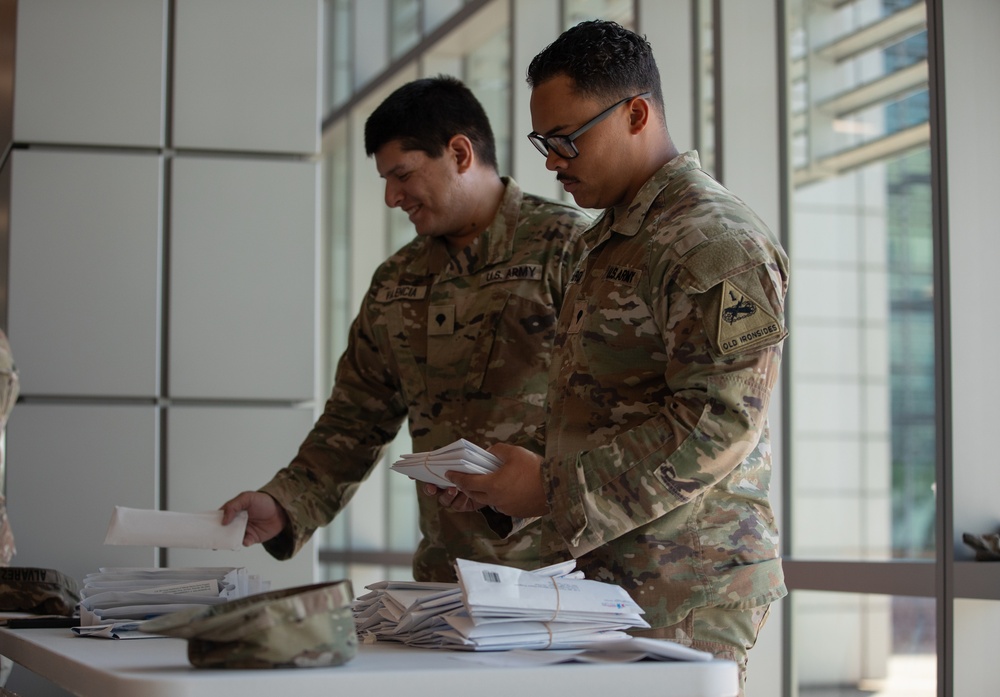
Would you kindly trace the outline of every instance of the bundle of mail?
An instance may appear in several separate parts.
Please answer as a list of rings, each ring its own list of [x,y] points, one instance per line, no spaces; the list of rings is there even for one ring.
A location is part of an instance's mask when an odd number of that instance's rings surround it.
[[[439,449],[422,453],[404,454],[389,467],[394,470],[405,474],[413,479],[430,483],[442,488],[454,486],[445,476],[445,472],[452,471],[479,474],[491,473],[499,467],[501,462],[495,455],[464,439],[460,439]]]
[[[366,587],[371,591],[357,599],[354,607],[356,626],[363,641],[393,641],[415,646],[453,648],[480,651],[508,650],[517,648],[540,649],[577,648],[593,643],[627,638],[626,629],[650,627],[641,616],[643,611],[620,586],[584,579],[571,561],[534,571],[523,571],[509,567],[460,559],[456,562],[459,583],[380,582]]]
[[[269,590],[270,582],[248,573],[247,568],[217,567],[195,567],[191,568],[105,568],[84,577],[79,606],[80,626],[73,629],[79,635],[113,638],[135,638],[154,636],[133,631],[138,624],[148,618],[191,608],[218,604]]]

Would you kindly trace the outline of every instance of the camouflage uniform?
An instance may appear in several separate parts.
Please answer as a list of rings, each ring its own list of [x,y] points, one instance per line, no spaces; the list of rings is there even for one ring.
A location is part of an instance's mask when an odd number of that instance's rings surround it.
[[[0,439],[3,438],[7,421],[19,394],[19,379],[8,340],[5,334],[0,330]],[[13,535],[8,519],[4,495],[5,491],[5,471],[4,450],[0,446],[0,566],[7,566],[16,552]]]
[[[570,274],[582,252],[582,231],[592,222],[579,209],[523,193],[513,180],[505,178],[506,191],[493,223],[468,247],[452,257],[442,239],[418,237],[379,266],[351,330],[348,347],[338,365],[335,386],[324,411],[292,462],[261,489],[274,497],[290,516],[292,530],[264,544],[270,553],[279,559],[292,556],[317,528],[328,523],[348,502],[407,417],[415,452],[429,451],[463,437],[485,447],[496,441],[512,442],[541,453],[547,376],[558,308]],[[422,536],[413,564],[415,580],[455,581],[453,560],[458,557],[531,569],[538,567],[537,525],[503,540],[492,532],[481,515],[443,509],[435,498],[418,493]]]
[[[757,609],[786,594],[778,551],[778,535],[768,496],[771,450],[766,420],[769,397],[778,375],[784,326],[783,300],[787,287],[787,259],[777,240],[746,206],[701,170],[697,152],[676,157],[649,179],[629,206],[606,211],[586,236],[589,253],[571,279],[560,316],[552,367],[546,457],[541,471],[552,515],[544,517],[543,546],[570,551],[587,577],[622,585],[644,609],[653,629],[675,625],[698,608]]]

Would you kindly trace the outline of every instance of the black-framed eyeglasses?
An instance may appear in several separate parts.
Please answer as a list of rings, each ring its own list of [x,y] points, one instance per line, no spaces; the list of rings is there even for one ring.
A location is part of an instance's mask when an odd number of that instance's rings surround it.
[[[534,131],[528,134],[528,139],[542,155],[547,156],[550,151],[554,152],[560,157],[566,159],[573,159],[580,154],[573,141],[585,132],[605,119],[618,107],[639,97],[646,98],[651,97],[651,92],[644,92],[621,100],[606,109],[575,131],[567,135],[544,136]]]

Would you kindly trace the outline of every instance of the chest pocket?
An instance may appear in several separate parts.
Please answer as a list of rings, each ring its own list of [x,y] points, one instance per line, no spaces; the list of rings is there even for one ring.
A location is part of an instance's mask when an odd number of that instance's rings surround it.
[[[538,406],[544,405],[546,395],[548,372],[555,333],[556,315],[549,305],[504,291],[495,291],[485,314],[470,356],[466,390],[484,397],[508,398]]]
[[[397,367],[398,378],[402,387],[404,398],[410,403],[427,389],[424,374],[426,367],[426,327],[417,323],[414,319],[405,319],[402,304],[397,302],[389,305],[385,313],[388,344],[391,348]],[[416,346],[414,342],[421,342]]]

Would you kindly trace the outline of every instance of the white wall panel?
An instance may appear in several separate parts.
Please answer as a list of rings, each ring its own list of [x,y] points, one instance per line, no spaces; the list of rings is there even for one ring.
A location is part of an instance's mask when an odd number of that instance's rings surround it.
[[[270,152],[314,153],[319,151],[322,92],[320,78],[322,0],[176,0],[173,143],[175,147]]]
[[[176,406],[169,409],[167,428],[167,505],[170,510],[191,512],[214,510],[241,491],[257,489],[271,479],[275,472],[290,461],[312,426],[313,414],[311,409],[241,407],[192,407]],[[235,551],[172,549],[168,551],[168,566],[242,566],[272,582],[274,588],[313,583],[314,544],[311,542],[289,561],[277,561],[259,545]]]
[[[155,566],[155,548],[103,545],[115,504],[138,508],[155,508],[157,496],[158,420],[156,407],[132,405],[61,405],[18,403],[13,410],[7,429],[7,481],[8,511],[18,550],[12,565],[55,568],[79,580],[100,567],[129,566]]]
[[[23,0],[17,5],[16,94],[14,105],[14,135],[17,142],[71,143],[157,147],[163,144],[166,26],[166,0]]]
[[[151,396],[157,393],[159,337],[159,272],[162,159],[154,155],[19,150],[12,153],[13,171],[11,212],[9,337],[18,363],[24,395]]]
[[[312,400],[314,392],[313,383],[316,293],[315,256],[317,243],[319,166],[313,162],[199,158],[177,158],[173,164],[170,278],[169,380],[171,397]]]

